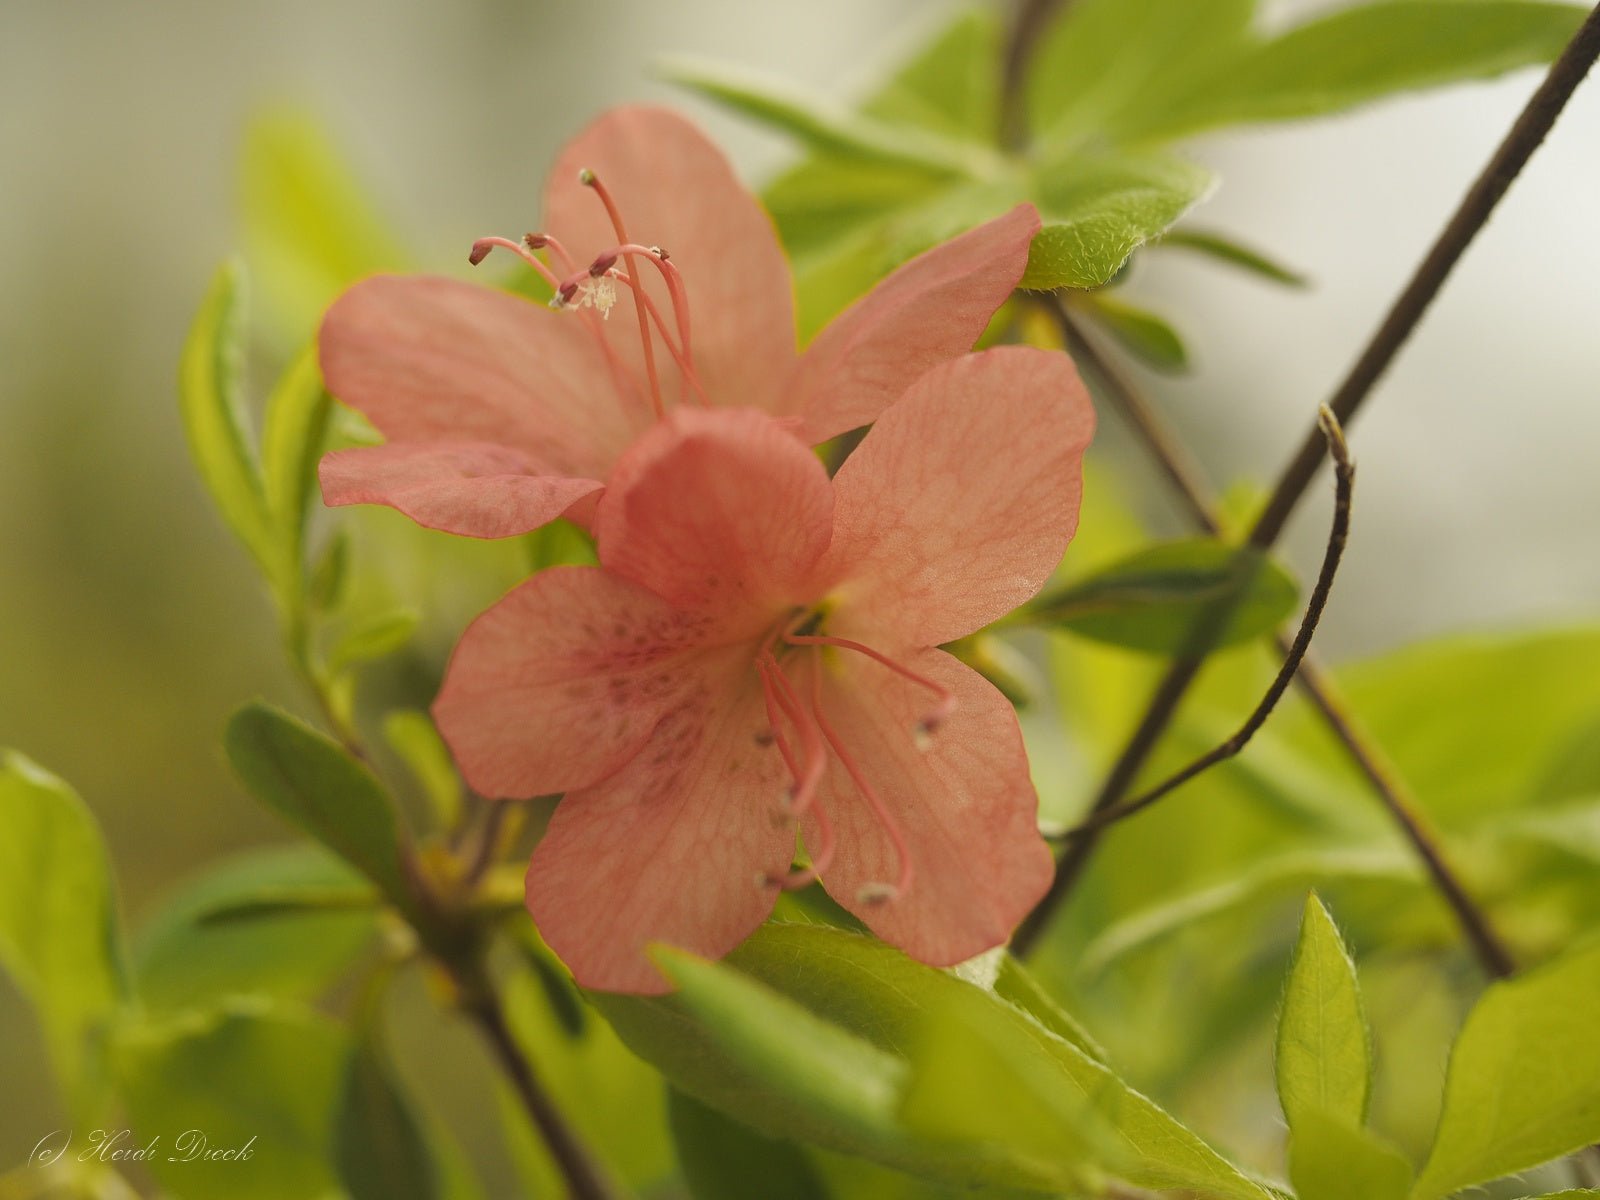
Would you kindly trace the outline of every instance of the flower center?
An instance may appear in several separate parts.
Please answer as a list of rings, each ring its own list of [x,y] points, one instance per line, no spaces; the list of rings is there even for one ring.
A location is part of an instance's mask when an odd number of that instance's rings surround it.
[[[822,694],[823,657],[828,648],[859,654],[931,692],[937,702],[910,733],[918,749],[927,750],[933,734],[955,708],[955,696],[942,685],[864,643],[821,633],[826,613],[801,611],[787,615],[763,641],[756,658],[771,735],[793,780],[784,809],[786,815],[797,819],[809,813],[816,819],[817,845],[808,848],[811,865],[778,878],[760,876],[758,884],[792,890],[809,885],[825,873],[836,851],[832,826],[818,793],[830,753],[837,759],[893,848],[897,866],[894,881],[872,881],[858,888],[857,901],[874,905],[894,900],[907,893],[914,879],[913,861],[903,831],[826,715]],[[809,707],[784,671],[784,662],[809,661],[811,667]]]
[[[711,404],[694,368],[688,296],[680,273],[664,248],[632,242],[613,196],[593,171],[583,170],[578,181],[593,192],[604,207],[618,242],[595,257],[587,268],[579,269],[565,247],[548,233],[528,233],[521,243],[498,237],[479,238],[473,245],[468,261],[477,266],[495,247],[510,250],[532,267],[553,288],[552,309],[585,311],[587,329],[598,340],[614,371],[625,374],[595,315],[605,322],[618,299],[617,284],[622,284],[633,297],[649,400],[655,417],[662,416],[666,407],[655,353],[655,341],[658,337],[680,374],[679,403],[691,392],[703,406]],[[676,334],[669,332],[665,318],[638,276],[624,269],[623,264],[648,263],[659,273],[670,298]],[[559,278],[536,252],[547,248],[559,261],[565,275]]]

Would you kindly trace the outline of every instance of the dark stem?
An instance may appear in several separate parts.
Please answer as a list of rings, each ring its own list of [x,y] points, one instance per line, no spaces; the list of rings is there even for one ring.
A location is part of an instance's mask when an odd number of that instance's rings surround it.
[[[1405,341],[1460,256],[1542,140],[1600,53],[1600,8],[1595,7],[1549,71],[1348,374],[1327,406],[1343,424],[1350,420]],[[1110,808],[1126,792],[1161,737],[1202,665],[1201,659],[1176,659],[1159,684],[1140,722],[1096,797],[1091,814]],[[1485,969],[1496,978],[1514,970],[1512,958],[1450,872],[1411,805],[1391,806],[1464,926]],[[1249,538],[1260,550],[1270,547],[1313,476],[1321,456],[1321,431],[1311,431],[1281,478]],[[1058,864],[1053,885],[1019,930],[1013,944],[1018,954],[1026,954],[1075,885],[1099,840],[1097,832],[1073,840]],[[1368,769],[1369,778],[1382,787],[1383,774]],[[1353,725],[1344,724],[1346,736],[1354,733]],[[1367,755],[1363,770],[1376,761]]]
[[[498,997],[488,980],[480,971],[457,976],[463,992],[463,1009],[479,1027],[567,1183],[568,1195],[576,1200],[615,1200],[620,1195],[602,1173],[601,1169],[542,1086],[507,1023]]]
[[[1028,134],[1023,106],[1025,92],[1023,83],[1035,42],[1056,12],[1071,0],[1019,0],[1002,61],[1002,70],[998,138],[1003,147],[1016,148],[1023,144]]]
[[[1354,470],[1342,432],[1330,411],[1324,408],[1319,417],[1331,458],[1336,463],[1336,493],[1334,515],[1319,576],[1308,599],[1299,629],[1284,658],[1283,663],[1257,706],[1233,735],[1153,788],[1136,797],[1115,803],[1097,812],[1062,836],[1068,839],[1077,839],[1142,811],[1213,766],[1238,755],[1262,727],[1289,686],[1306,655],[1327,600],[1348,538]]]
[[[1341,423],[1349,424],[1417,325],[1461,257],[1520,171],[1543,141],[1568,100],[1600,54],[1600,8],[1594,8],[1554,64],[1456,210],[1346,376],[1327,403]],[[1309,484],[1321,457],[1321,443],[1316,431],[1310,432],[1279,479],[1267,505],[1250,534],[1250,542],[1259,547],[1271,546]]]

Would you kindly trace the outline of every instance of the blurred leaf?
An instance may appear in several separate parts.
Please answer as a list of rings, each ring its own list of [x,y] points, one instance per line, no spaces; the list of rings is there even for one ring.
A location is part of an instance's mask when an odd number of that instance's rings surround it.
[[[1071,1044],[1090,1058],[1103,1063],[1105,1059],[1104,1051],[1079,1021],[1059,1005],[1030,974],[1024,964],[1008,952],[1002,957],[994,988],[995,994],[1025,1012],[1052,1033]]]
[[[933,179],[924,172],[898,164],[871,162],[830,155],[812,155],[781,173],[764,188],[762,198],[779,231],[784,248],[793,260],[797,276],[808,269],[808,260],[838,244],[840,240],[900,210],[914,208],[950,186],[946,178]]]
[[[358,881],[343,887],[264,889],[255,894],[210,909],[199,916],[201,924],[212,926],[301,915],[318,915],[330,912],[357,910],[376,910],[383,899],[368,885]]]
[[[1600,1196],[1600,1190],[1590,1189],[1568,1189],[1554,1193],[1547,1193],[1540,1196],[1523,1198],[1523,1200],[1566,1200],[1566,1198],[1595,1197]]]
[[[1127,351],[1146,365],[1161,371],[1179,373],[1186,371],[1189,365],[1186,347],[1177,332],[1162,318],[1145,310],[1129,305],[1102,292],[1087,294],[1081,301],[1096,321]]]
[[[325,612],[335,610],[343,600],[349,580],[350,537],[347,530],[341,526],[330,534],[313,566],[307,590],[308,599],[315,609]]]
[[[335,675],[354,665],[395,653],[413,637],[420,622],[420,613],[410,608],[397,608],[371,615],[359,620],[338,637],[328,655],[327,666],[329,672]]]
[[[993,142],[999,123],[1000,80],[998,67],[1002,56],[1002,28],[994,13],[977,9],[963,12],[893,74],[860,108],[863,113],[892,124],[914,125],[945,136],[987,144]]]
[[[144,1164],[163,1186],[186,1200],[325,1200],[339,1191],[332,1167],[331,1133],[348,1046],[344,1033],[326,1019],[241,1000],[219,1009],[128,1029],[118,1041],[114,1058],[130,1125],[143,1139],[162,1138],[162,1150]],[[231,1160],[204,1160],[205,1151],[235,1155]]]
[[[1297,599],[1295,583],[1275,560],[1254,550],[1199,538],[1156,544],[1064,588],[1038,598],[1023,611],[1028,622],[1057,626],[1079,635],[1158,655],[1194,654],[1251,640],[1271,631],[1291,613]]]
[[[264,421],[261,457],[266,506],[286,560],[298,576],[302,563],[307,510],[333,402],[323,387],[314,345],[304,350],[285,371],[268,400]]]
[[[400,833],[389,797],[372,773],[331,740],[280,710],[256,701],[238,711],[230,721],[223,739],[232,765],[257,799],[330,848],[373,880],[397,907],[409,912],[414,908],[401,863]]]
[[[1576,732],[1566,744],[1550,756],[1535,787],[1535,796],[1537,800],[1555,802],[1584,797],[1600,796],[1600,721],[1590,721]]]
[[[909,165],[936,175],[976,174],[994,167],[994,152],[901,125],[890,125],[861,114],[832,109],[826,102],[806,95],[780,81],[770,79],[733,67],[676,60],[663,67],[667,79],[742,115],[795,137],[809,148],[830,155]]]
[[[334,1127],[334,1158],[340,1177],[352,1200],[438,1200],[444,1193],[425,1130],[405,1097],[373,1029],[367,1029],[348,1059]]]
[[[1356,1196],[1364,1200],[1406,1200],[1413,1178],[1412,1166],[1402,1153],[1375,1135],[1341,1117],[1334,1116],[1314,1108],[1302,1109],[1290,1135],[1289,1172],[1299,1200],[1348,1200]]]
[[[681,1170],[696,1200],[747,1200],[759,1179],[761,1200],[828,1200],[829,1193],[803,1151],[792,1142],[764,1137],[675,1089],[669,1092],[669,1115]]]
[[[1041,167],[1039,175],[1039,204],[1043,226],[1031,246],[1028,266],[1019,284],[1024,289],[1091,288],[1105,284],[1120,270],[1137,247],[1164,233],[1213,188],[1214,178],[1208,170],[1174,157],[1151,154],[1120,154],[1059,160]]]
[[[20,754],[0,750],[0,963],[32,1004],[42,1026],[56,1076],[76,1115],[88,1117],[99,1078],[97,1039],[122,1004],[128,991],[114,886],[102,836],[90,811],[70,787]]]
[[[1298,1130],[1302,1116],[1313,1112],[1359,1129],[1365,1121],[1371,1076],[1371,1051],[1355,967],[1329,914],[1313,892],[1306,903],[1299,939],[1291,963],[1278,1026],[1275,1061],[1278,1095],[1292,1132]]]
[[[530,572],[557,565],[594,565],[598,560],[593,537],[585,530],[565,518],[558,518],[525,535],[523,540],[527,551],[527,564]]]
[[[381,271],[406,269],[409,260],[348,165],[345,154],[329,138],[316,118],[302,111],[282,109],[265,112],[251,122],[245,135],[240,184],[244,240],[248,256],[275,325],[286,339],[303,340],[323,310],[339,291],[363,276]]]
[[[1451,1054],[1442,1113],[1432,1150],[1412,1194],[1415,1200],[1436,1200],[1465,1187],[1518,1172],[1600,1141],[1600,1024],[1594,1020],[1594,1000],[1600,993],[1600,945],[1590,944],[1557,960],[1488,988],[1468,1017]]]
[[[266,496],[260,469],[248,431],[243,390],[243,314],[244,268],[235,260],[220,268],[190,330],[180,361],[180,409],[192,456],[207,487],[223,518],[271,580],[280,579],[281,573],[270,531]]]
[[[453,830],[460,822],[462,806],[462,785],[449,752],[430,717],[425,713],[413,710],[395,710],[384,716],[383,736],[422,787],[439,828]]]
[[[202,874],[180,886],[143,927],[135,941],[136,976],[141,999],[148,1008],[172,1010],[191,1007],[223,996],[262,992],[287,999],[308,999],[324,991],[335,978],[347,971],[377,934],[376,912],[354,910],[281,910],[246,922],[216,923],[213,916],[256,903],[263,895],[279,899],[301,892],[317,895],[362,885],[362,877],[319,847],[308,843],[247,852],[208,866]]]
[[[1046,145],[1068,145],[1098,139],[1117,139],[1130,118],[1148,110],[1164,112],[1174,96],[1186,94],[1193,79],[1206,77],[1219,63],[1231,61],[1246,33],[1256,0],[1074,0],[1044,33],[1032,55],[1025,86],[1029,124],[1036,142]]]
[[[1191,250],[1274,282],[1300,289],[1309,285],[1307,277],[1220,233],[1185,228],[1171,230],[1161,238],[1159,246]]]
[[[1514,0],[1381,0],[1341,10],[1300,25],[1275,38],[1245,45],[1179,90],[1125,113],[1115,126],[1119,137],[1146,140],[1171,138],[1215,126],[1302,118],[1338,112],[1401,92],[1496,76],[1518,68],[1550,61],[1560,53],[1586,14],[1582,6]]]

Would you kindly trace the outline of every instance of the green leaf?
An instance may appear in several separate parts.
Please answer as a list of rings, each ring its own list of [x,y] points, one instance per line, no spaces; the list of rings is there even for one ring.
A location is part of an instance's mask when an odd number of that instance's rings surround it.
[[[1414,1176],[1411,1164],[1399,1150],[1371,1133],[1336,1116],[1312,1108],[1302,1109],[1290,1136],[1289,1169],[1298,1200],[1348,1200],[1356,1196],[1364,1200],[1406,1200]]]
[[[284,901],[296,896],[317,898],[366,886],[362,877],[318,846],[306,844],[250,851],[208,866],[203,874],[181,885],[143,926],[135,940],[135,974],[142,1003],[154,1010],[187,1009],[223,996],[258,993],[299,1001],[324,992],[336,978],[348,971],[377,934],[376,913],[371,910],[285,907]],[[276,912],[257,911],[252,920],[217,921],[218,914],[239,913],[265,900],[278,904]]]
[[[456,827],[461,817],[462,805],[462,784],[449,752],[430,717],[425,713],[413,710],[395,710],[384,716],[383,736],[422,787],[439,827],[448,830]]]
[[[315,609],[324,612],[335,610],[343,600],[349,579],[350,538],[346,529],[342,527],[332,532],[315,561],[307,589],[307,598]]]
[[[1295,288],[1304,288],[1310,284],[1306,276],[1223,234],[1189,228],[1170,230],[1159,242],[1159,246],[1184,249],[1204,255],[1271,281]]]
[[[322,385],[315,347],[310,345],[291,363],[268,399],[263,428],[261,457],[265,498],[277,541],[282,545],[285,560],[298,575],[302,560],[307,510],[333,402]]]
[[[1025,1012],[1053,1034],[1069,1043],[1095,1061],[1105,1062],[1105,1052],[1078,1020],[1061,1007],[1045,990],[1018,959],[1008,953],[1002,957],[994,986],[995,994]]]
[[[360,620],[338,637],[328,655],[327,668],[334,675],[354,665],[393,654],[411,640],[420,622],[420,613],[410,608],[397,608],[375,614]]]
[[[736,68],[677,60],[663,67],[667,79],[746,117],[790,135],[814,151],[835,156],[911,166],[935,176],[981,175],[995,171],[998,157],[991,150],[904,126],[893,126],[866,116],[840,110],[781,83]]]
[[[339,1188],[331,1166],[331,1130],[348,1047],[344,1034],[329,1021],[241,1000],[221,1009],[128,1029],[115,1046],[116,1071],[130,1123],[143,1145],[159,1137],[157,1151],[145,1165],[163,1186],[186,1200],[325,1200]],[[233,1159],[203,1159],[203,1152],[234,1155]]]
[[[1153,654],[1194,654],[1251,640],[1271,631],[1291,613],[1297,599],[1295,583],[1275,560],[1254,550],[1205,538],[1156,544],[1030,604],[1024,611],[1026,621],[1055,625],[1082,636]]]
[[[1358,1129],[1364,1124],[1371,1083],[1371,1050],[1355,967],[1329,914],[1314,893],[1307,900],[1299,939],[1291,963],[1278,1025],[1276,1059],[1276,1076],[1279,1098],[1292,1131],[1298,1129],[1301,1116],[1316,1112]]]
[[[1521,1171],[1600,1141],[1600,1025],[1594,1020],[1594,999],[1600,995],[1600,945],[1592,944],[1518,977],[1491,985],[1468,1016],[1450,1057],[1443,1108],[1431,1153],[1412,1194],[1415,1200],[1436,1200],[1462,1188]]]
[[[1186,371],[1189,365],[1186,347],[1177,333],[1162,317],[1125,303],[1102,292],[1095,292],[1085,296],[1082,301],[1094,319],[1127,351],[1146,365],[1161,371],[1179,373]]]
[[[1042,36],[1032,56],[1026,82],[1027,113],[1035,141],[1044,145],[1065,145],[1118,136],[1131,116],[1148,111],[1165,112],[1173,96],[1185,94],[1192,80],[1205,77],[1217,64],[1231,59],[1244,38],[1256,0],[1074,0]]]
[[[1302,118],[1338,112],[1395,94],[1468,80],[1492,78],[1518,68],[1552,61],[1573,35],[1587,11],[1581,6],[1514,0],[1383,0],[1341,10],[1291,29],[1279,37],[1246,45],[1158,105],[1147,103],[1118,122],[1117,135],[1131,139],[1167,139],[1215,126]]]
[[[16,752],[0,750],[0,963],[32,1004],[43,1027],[52,1062],[63,1091],[79,1114],[87,1116],[98,1080],[97,1041],[128,995],[114,885],[103,840],[91,812],[69,786]]]
[[[193,323],[180,360],[179,379],[180,409],[192,456],[204,482],[226,523],[244,544],[269,578],[277,579],[281,573],[273,546],[264,483],[248,431],[243,390],[243,297],[245,276],[242,264],[232,260],[220,268]]]
[[[889,78],[888,82],[859,107],[862,113],[891,124],[913,125],[952,138],[991,145],[998,129],[1000,95],[1001,25],[993,12],[973,10],[961,14]]]
[[[347,164],[347,155],[330,140],[316,117],[290,108],[264,112],[250,123],[245,136],[240,183],[244,239],[248,259],[261,285],[273,324],[292,345],[305,337],[321,312],[340,290],[362,277],[381,271],[406,269],[408,258]]]
[[[414,908],[401,861],[401,835],[389,797],[369,770],[331,740],[282,711],[257,701],[242,708],[229,722],[223,741],[233,766],[255,797],[335,852],[375,882],[395,905],[408,913]]]
[[[1043,227],[1032,243],[1028,265],[1019,286],[1027,289],[1094,288],[1109,282],[1138,247],[1164,233],[1213,187],[1214,177],[1204,168],[1170,156],[1122,154],[1059,160],[1039,169],[1039,203]]]
[[[792,1142],[763,1136],[674,1089],[669,1092],[670,1123],[682,1172],[696,1200],[747,1200],[757,1179],[762,1200],[827,1200],[829,1193],[805,1153]]]
[[[334,1160],[351,1200],[436,1200],[443,1195],[439,1169],[429,1151],[428,1135],[402,1091],[374,1030],[369,1029],[349,1057],[335,1121]]]

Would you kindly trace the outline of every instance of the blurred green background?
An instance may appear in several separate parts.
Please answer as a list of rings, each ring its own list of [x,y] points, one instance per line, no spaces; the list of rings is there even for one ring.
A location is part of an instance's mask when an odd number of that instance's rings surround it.
[[[783,160],[786,147],[653,81],[650,64],[672,52],[724,60],[852,96],[957,6],[904,0],[807,0],[803,3],[481,0],[458,3],[121,3],[0,2],[0,598],[0,736],[79,788],[106,828],[131,920],[150,911],[178,875],[224,850],[287,838],[231,781],[215,739],[228,712],[256,693],[307,709],[285,670],[264,589],[206,501],[183,444],[173,392],[177,349],[216,262],[240,247],[241,138],[254,115],[285,104],[316,115],[366,183],[415,264],[463,272],[471,238],[532,227],[545,166],[558,145],[599,109],[625,99],[670,99],[701,116],[754,181]],[[1551,623],[1592,613],[1600,577],[1593,541],[1600,491],[1592,447],[1600,443],[1600,346],[1592,332],[1600,247],[1588,209],[1600,189],[1600,91],[1581,93],[1372,404],[1353,438],[1362,469],[1354,542],[1319,641],[1327,656],[1346,659],[1451,629]],[[1187,378],[1142,377],[1219,481],[1269,477],[1533,84],[1530,74],[1387,105],[1347,119],[1206,139],[1193,149],[1226,179],[1200,214],[1308,272],[1316,287],[1290,294],[1176,254],[1141,261],[1127,294],[1178,319],[1197,364]],[[0,986],[0,1166],[18,1162],[53,1121],[42,1051],[16,993]],[[438,580],[424,655],[439,655],[481,596]],[[1101,445],[1159,521],[1163,503],[1109,421]],[[1326,520],[1320,497],[1296,521],[1287,553],[1302,569],[1314,564]],[[1267,5],[1277,19],[1327,5]],[[435,1046],[465,1045],[466,1034],[439,1028]]]

